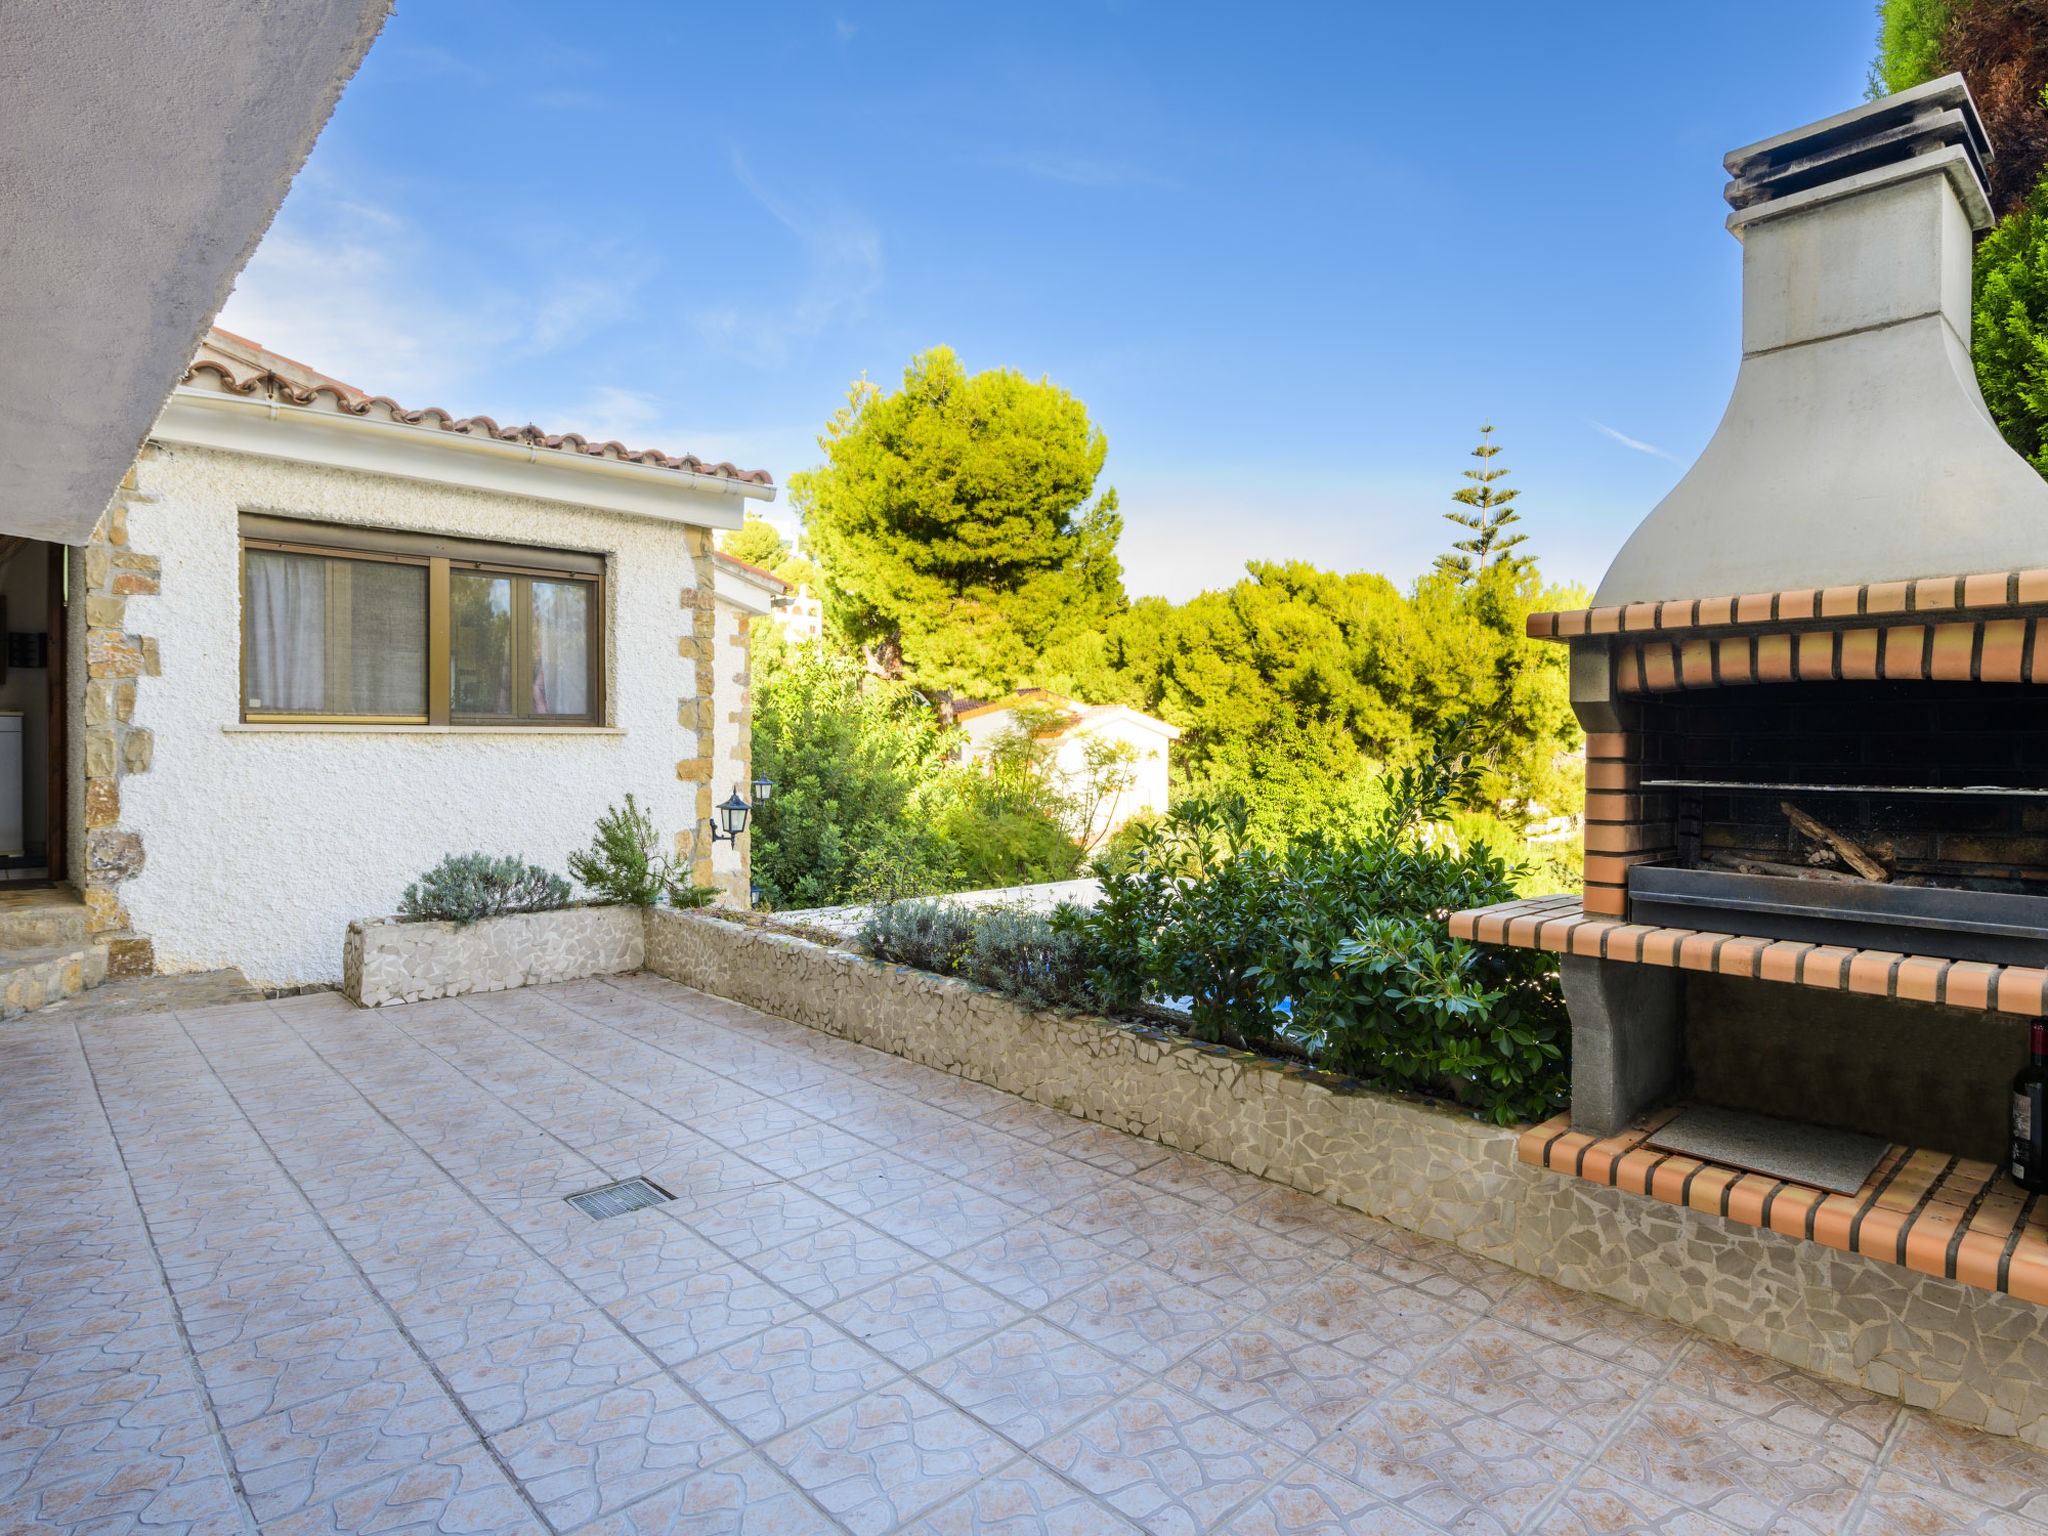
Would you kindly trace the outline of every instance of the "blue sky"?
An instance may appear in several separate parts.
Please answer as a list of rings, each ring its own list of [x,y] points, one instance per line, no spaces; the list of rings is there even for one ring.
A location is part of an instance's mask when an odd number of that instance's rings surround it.
[[[858,374],[892,385],[915,350],[945,342],[972,368],[1012,366],[1080,395],[1111,442],[1105,480],[1121,492],[1127,587],[1178,599],[1231,582],[1252,557],[1416,575],[1453,531],[1440,521],[1483,419],[1491,418],[1545,571],[1588,583],[1713,432],[1736,366],[1740,247],[1722,230],[1721,153],[1859,101],[1875,28],[1872,0],[1720,0],[1720,4],[1203,5],[540,5],[401,0],[221,316],[224,326],[396,399],[735,461],[786,478],[819,458],[814,437]]]

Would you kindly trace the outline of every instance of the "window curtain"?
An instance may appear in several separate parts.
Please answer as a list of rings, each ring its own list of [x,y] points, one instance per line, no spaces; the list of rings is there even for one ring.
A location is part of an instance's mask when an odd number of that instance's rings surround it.
[[[326,617],[326,561],[318,557],[250,550],[246,557],[249,648],[246,707],[267,712],[326,713],[325,621]]]
[[[590,592],[586,583],[534,581],[532,585],[533,629],[533,655],[532,702],[535,715],[585,716],[590,713]]]

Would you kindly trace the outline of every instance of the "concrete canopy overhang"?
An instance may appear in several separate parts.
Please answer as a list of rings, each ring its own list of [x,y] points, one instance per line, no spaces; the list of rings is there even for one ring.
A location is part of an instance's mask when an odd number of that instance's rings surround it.
[[[0,474],[0,532],[76,544],[86,541],[391,8],[391,0],[274,0],[262,6],[223,5],[217,0],[154,0],[143,6],[93,0],[43,0],[0,8],[0,100],[6,100],[7,129],[0,137]]]

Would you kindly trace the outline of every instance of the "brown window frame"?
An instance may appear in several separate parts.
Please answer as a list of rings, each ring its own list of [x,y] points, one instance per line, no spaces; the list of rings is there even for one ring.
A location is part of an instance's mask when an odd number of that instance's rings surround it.
[[[457,730],[592,728],[606,724],[609,699],[605,669],[606,597],[605,561],[602,555],[440,537],[403,531],[320,524],[263,514],[241,514],[237,596],[241,609],[241,686],[239,716],[244,724],[432,726]],[[426,655],[427,713],[403,716],[251,710],[248,688],[251,649],[246,556],[251,549],[422,566],[427,570]],[[479,570],[514,578],[514,712],[505,715],[452,713],[451,576],[452,570]],[[531,713],[532,615],[529,584],[535,580],[583,582],[590,590],[589,656],[590,710],[580,715]]]

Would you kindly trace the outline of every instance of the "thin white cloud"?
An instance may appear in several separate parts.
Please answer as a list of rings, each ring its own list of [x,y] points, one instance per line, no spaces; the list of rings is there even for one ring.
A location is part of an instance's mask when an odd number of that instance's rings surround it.
[[[688,316],[708,347],[764,368],[781,365],[795,341],[820,334],[833,324],[858,317],[884,280],[880,232],[859,212],[834,202],[807,208],[772,189],[755,173],[742,152],[735,148],[729,152],[732,174],[749,196],[799,243],[811,268],[800,292],[788,304],[774,308],[726,304],[699,308]]]
[[[219,318],[222,326],[372,392],[388,394],[411,406],[435,404],[459,411],[512,415],[520,408],[505,396],[505,379],[516,360],[559,354],[631,312],[637,291],[656,269],[651,256],[629,246],[572,247],[549,253],[545,267],[515,283],[501,271],[465,272],[460,261],[419,227],[388,208],[304,178],[243,272]]]
[[[840,43],[849,43],[858,31],[858,25],[843,18],[839,18],[834,20],[834,31]]]
[[[1626,435],[1596,420],[1589,420],[1589,424],[1601,433],[1630,449],[1645,454],[1662,458],[1675,463],[1679,462],[1676,456],[1659,447]]]

